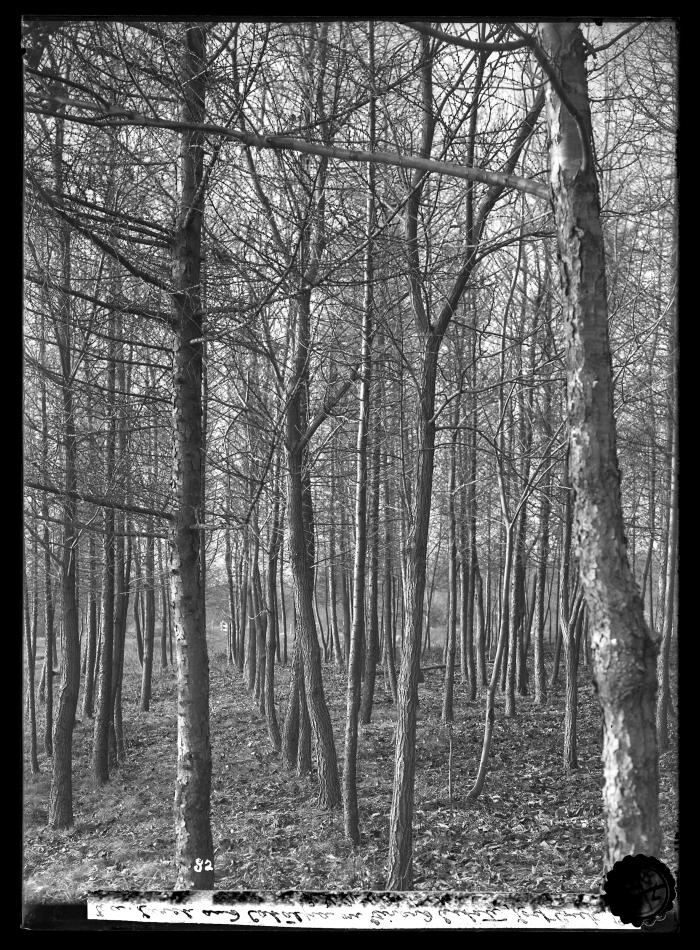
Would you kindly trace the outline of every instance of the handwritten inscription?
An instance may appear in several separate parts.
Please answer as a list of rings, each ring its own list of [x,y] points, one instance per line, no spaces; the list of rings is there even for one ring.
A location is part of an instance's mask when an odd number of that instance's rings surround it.
[[[607,911],[598,906],[562,906],[508,905],[501,900],[495,907],[482,899],[455,901],[453,905],[441,901],[440,906],[417,906],[409,897],[380,906],[374,901],[350,901],[334,906],[321,906],[296,902],[266,903],[249,900],[222,905],[219,898],[215,904],[209,892],[200,892],[172,902],[163,896],[153,899],[111,901],[103,894],[88,899],[88,919],[123,920],[159,923],[187,921],[196,924],[217,923],[290,929],[296,927],[360,929],[497,929],[517,927],[527,929],[626,929],[624,925]]]

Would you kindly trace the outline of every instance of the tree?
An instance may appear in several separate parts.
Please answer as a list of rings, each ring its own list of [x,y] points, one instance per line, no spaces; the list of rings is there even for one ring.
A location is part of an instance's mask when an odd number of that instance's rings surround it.
[[[180,210],[173,241],[173,286],[174,416],[173,483],[175,498],[175,518],[170,539],[171,594],[176,647],[178,699],[177,709],[178,749],[175,806],[176,858],[178,867],[176,889],[210,889],[214,883],[212,835],[210,822],[211,758],[209,727],[209,681],[204,594],[201,571],[202,480],[202,312],[200,303],[202,222],[204,201],[203,176],[203,134],[195,128],[181,133],[180,160]],[[187,24],[181,43],[182,122],[196,124],[204,122],[206,82],[206,27]]]
[[[657,854],[660,842],[658,807],[658,759],[655,724],[656,646],[644,619],[643,604],[629,567],[622,519],[611,362],[609,344],[604,251],[600,221],[598,189],[592,153],[590,116],[583,35],[577,23],[542,23],[537,32],[551,67],[548,73],[547,120],[550,143],[550,181],[557,236],[561,287],[565,311],[570,467],[574,496],[575,542],[586,603],[591,617],[591,647],[595,680],[605,719],[603,759],[605,778],[604,798],[607,824],[607,864],[633,853]]]

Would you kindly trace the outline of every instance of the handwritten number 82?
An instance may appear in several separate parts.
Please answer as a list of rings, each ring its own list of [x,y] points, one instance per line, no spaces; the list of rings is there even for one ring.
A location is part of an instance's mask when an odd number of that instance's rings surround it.
[[[196,858],[194,862],[193,869],[195,873],[200,873],[204,871],[213,871],[213,866],[211,860],[208,859]]]

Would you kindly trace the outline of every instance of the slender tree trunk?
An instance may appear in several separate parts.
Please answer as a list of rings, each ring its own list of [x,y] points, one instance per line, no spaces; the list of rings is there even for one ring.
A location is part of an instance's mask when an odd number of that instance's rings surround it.
[[[477,528],[477,447],[478,401],[476,394],[477,376],[477,312],[475,304],[472,308],[472,318],[473,324],[469,335],[470,345],[471,370],[470,377],[473,394],[468,403],[470,409],[468,434],[468,454],[466,471],[468,482],[466,493],[466,507],[468,550],[466,560],[467,574],[462,576],[462,594],[465,630],[463,641],[466,652],[467,698],[470,702],[476,700],[477,690],[477,679],[474,660],[474,618],[475,584],[478,568],[476,536]]]
[[[91,533],[89,542],[90,575],[89,598],[89,612],[86,666],[84,678],[84,687],[82,711],[83,718],[92,718],[94,711],[94,682],[96,658],[97,636],[97,591],[96,584],[98,565],[96,551],[95,536]]]
[[[504,715],[509,718],[515,717],[516,711],[515,699],[516,671],[516,654],[518,647],[518,634],[523,614],[524,566],[525,505],[517,518],[515,528],[512,579],[509,607],[510,611],[509,626],[508,663],[507,668]]]
[[[306,372],[308,343],[308,299],[311,291],[304,291],[299,322],[306,323],[306,344],[298,346],[296,359],[297,371],[287,409],[287,441],[289,545],[296,614],[296,633],[302,653],[305,693],[316,745],[319,786],[319,804],[323,807],[333,808],[340,803],[340,792],[335,745],[330,717],[325,699],[321,668],[321,658],[313,609],[314,561],[310,488],[308,481],[308,452],[299,443],[306,430],[306,386],[302,374]]]
[[[560,605],[559,614],[562,640],[564,651],[566,676],[564,726],[564,765],[567,770],[578,769],[576,742],[577,708],[577,675],[578,661],[576,647],[576,616],[582,605],[582,590],[574,603],[569,598],[572,521],[572,491],[567,457],[564,464],[563,482],[564,494],[562,540],[562,556],[560,582]]]
[[[383,604],[385,648],[386,663],[391,693],[394,704],[398,702],[395,650],[395,627],[393,607],[392,580],[391,565],[392,535],[391,524],[392,496],[391,477],[387,465],[388,459],[385,452],[384,462],[385,474],[384,487],[385,499],[384,542],[384,573]]]
[[[114,743],[117,763],[122,762],[125,757],[122,710],[122,690],[125,656],[126,634],[131,574],[132,544],[131,526],[129,526],[126,543],[126,548],[123,564],[123,575],[120,585],[120,592],[117,602],[115,621],[115,657],[113,687],[112,691],[113,699],[112,717],[114,732]]]
[[[29,591],[25,566],[24,577],[24,618],[26,662],[26,686],[28,710],[29,745],[29,757],[32,774],[37,774],[39,770],[37,751],[37,737],[35,691],[35,655],[32,643]]]
[[[343,617],[344,653],[346,665],[349,664],[350,647],[352,623],[350,609],[350,596],[348,586],[347,574],[343,566],[340,571],[341,579],[341,598]],[[342,537],[345,538],[345,532]]]
[[[134,593],[133,614],[138,658],[140,667],[143,667],[144,654],[143,637],[143,601],[142,590],[143,582],[141,566],[141,551],[139,539],[135,539],[134,554]]]
[[[443,722],[450,723],[454,720],[453,705],[454,675],[455,667],[457,623],[457,584],[458,562],[455,496],[457,443],[459,412],[459,398],[455,402],[453,422],[454,426],[451,442],[451,451],[449,463],[448,490],[448,564],[449,612],[447,620],[446,641],[446,655],[442,715]]]
[[[357,796],[357,773],[358,719],[360,703],[361,648],[365,630],[365,590],[367,522],[368,441],[370,420],[373,320],[373,270],[372,235],[374,219],[374,168],[370,165],[368,170],[369,178],[369,190],[367,198],[366,225],[367,245],[365,259],[360,398],[356,450],[357,454],[355,492],[355,547],[353,597],[353,620],[348,664],[343,782],[344,829],[346,837],[356,846],[360,843],[359,818]],[[374,43],[373,22],[369,23],[370,74],[374,67]],[[375,124],[374,98],[370,99],[370,143],[374,138]]]
[[[547,686],[544,653],[545,599],[547,577],[547,567],[549,556],[549,525],[551,509],[550,497],[552,480],[549,464],[550,454],[548,441],[544,463],[547,468],[544,482],[541,487],[538,532],[539,538],[538,545],[534,613],[534,668],[535,690],[534,702],[536,706],[543,706],[547,700]],[[550,433],[551,389],[549,385],[545,385],[543,415],[546,433],[549,438]],[[548,293],[547,298],[549,316],[549,302],[550,298]],[[549,358],[549,351],[544,354]]]
[[[487,664],[486,660],[487,652],[487,622],[484,607],[484,597],[483,584],[480,570],[477,565],[476,578],[476,593],[479,619],[476,655],[476,677],[479,685],[483,687],[487,685]]]
[[[503,607],[501,611],[499,635],[491,676],[486,694],[485,725],[480,761],[475,782],[467,796],[467,801],[472,804],[478,797],[483,789],[487,775],[489,759],[495,721],[495,697],[499,679],[500,669],[509,635],[509,624],[510,612],[508,608],[508,601],[510,596],[511,576],[513,560],[513,524],[509,523],[506,530],[506,536],[502,590],[502,599]]]
[[[150,708],[152,681],[153,659],[155,641],[156,608],[155,603],[155,557],[153,533],[153,520],[149,519],[147,527],[148,536],[146,542],[145,571],[144,584],[145,604],[144,655],[141,684],[140,711],[147,712]]]
[[[116,549],[115,540],[115,508],[106,508],[104,514],[104,569],[102,619],[102,637],[98,670],[97,705],[94,724],[92,764],[93,778],[98,785],[109,781],[109,732],[112,719],[112,685],[114,654],[114,637]],[[115,471],[117,418],[115,402],[115,388],[117,351],[116,347],[117,331],[116,313],[113,313],[110,323],[112,340],[108,365],[108,387],[111,392],[110,403],[110,423],[106,449],[106,485],[108,490],[113,490]]]
[[[228,652],[228,662],[235,664],[237,643],[236,634],[236,600],[234,578],[232,552],[230,530],[227,528],[225,532],[225,564],[226,568],[229,611],[230,618],[229,625]]]
[[[564,527],[562,523],[561,541],[559,554],[560,566],[558,577],[557,612],[557,618],[555,628],[555,639],[551,673],[549,685],[551,691],[558,684],[561,656],[562,641],[561,618],[560,614],[561,606],[561,584],[562,568]]]
[[[251,569],[247,591],[247,600],[248,634],[246,646],[246,653],[244,671],[248,692],[254,693],[256,672],[257,668],[257,631],[254,600],[254,579]]]
[[[671,437],[671,482],[669,502],[668,553],[666,559],[666,576],[662,635],[658,668],[658,695],[656,713],[656,723],[660,753],[666,750],[669,744],[668,727],[668,714],[670,691],[670,676],[669,663],[671,640],[673,630],[676,571],[678,544],[678,428],[677,413],[674,406],[672,412]]]
[[[390,823],[388,889],[399,890],[410,888],[412,880],[412,827],[415,763],[415,741],[418,698],[418,681],[423,623],[423,605],[426,576],[426,561],[433,474],[435,429],[434,412],[436,374],[440,339],[430,332],[425,342],[421,378],[414,521],[408,540],[408,555],[405,566],[406,586],[406,622],[403,654],[398,685],[397,719],[395,749],[395,770]]]
[[[282,540],[280,555],[280,603],[282,616],[283,632],[283,664],[286,666],[288,662],[288,634],[287,623],[286,596],[284,582],[284,543]]]
[[[45,704],[45,723],[43,740],[45,755],[50,758],[53,754],[53,668],[55,659],[54,604],[52,580],[51,550],[49,524],[49,507],[47,494],[43,492],[42,498],[43,541],[44,559],[44,640],[45,647],[42,679],[43,687],[43,700]],[[42,424],[42,462],[44,471],[48,471],[48,447],[49,443],[45,380],[42,376],[41,404]],[[45,360],[45,345],[42,341],[40,355],[42,365]],[[40,685],[40,702],[42,698],[42,690]],[[42,323],[42,340],[44,335]]]
[[[370,531],[369,544],[369,625],[367,633],[360,715],[360,722],[364,725],[370,724],[374,697],[377,664],[379,657],[379,506],[380,484],[380,440],[381,390],[377,386],[377,396],[375,400],[375,413],[374,442],[372,454],[372,491],[369,518]]]
[[[239,628],[239,638],[237,650],[237,664],[239,672],[245,674],[246,670],[245,659],[248,643],[247,635],[248,623],[248,586],[249,540],[247,534],[247,528],[245,528],[243,547],[242,562],[240,569],[240,579],[239,590],[240,606],[239,615],[240,619]]]
[[[166,560],[160,539],[158,545],[158,559],[160,578],[161,612],[161,635],[160,639],[161,653],[160,662],[161,672],[167,668],[168,664],[168,590]]]

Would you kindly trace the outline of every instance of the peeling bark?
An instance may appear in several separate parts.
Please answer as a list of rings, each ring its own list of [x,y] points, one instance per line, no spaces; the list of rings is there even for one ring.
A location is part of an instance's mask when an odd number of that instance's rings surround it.
[[[604,716],[604,800],[607,830],[607,865],[634,853],[658,854],[661,843],[658,810],[658,756],[655,720],[657,647],[645,621],[642,601],[629,566],[622,516],[616,441],[603,238],[600,224],[597,180],[591,162],[584,162],[589,143],[581,141],[578,126],[550,85],[547,94],[547,117],[550,141],[551,196],[557,230],[560,277],[565,315],[570,461],[574,498],[575,547],[591,625],[591,648],[594,676]],[[554,70],[590,137],[590,116],[583,36],[576,22],[541,23],[538,33]]]

